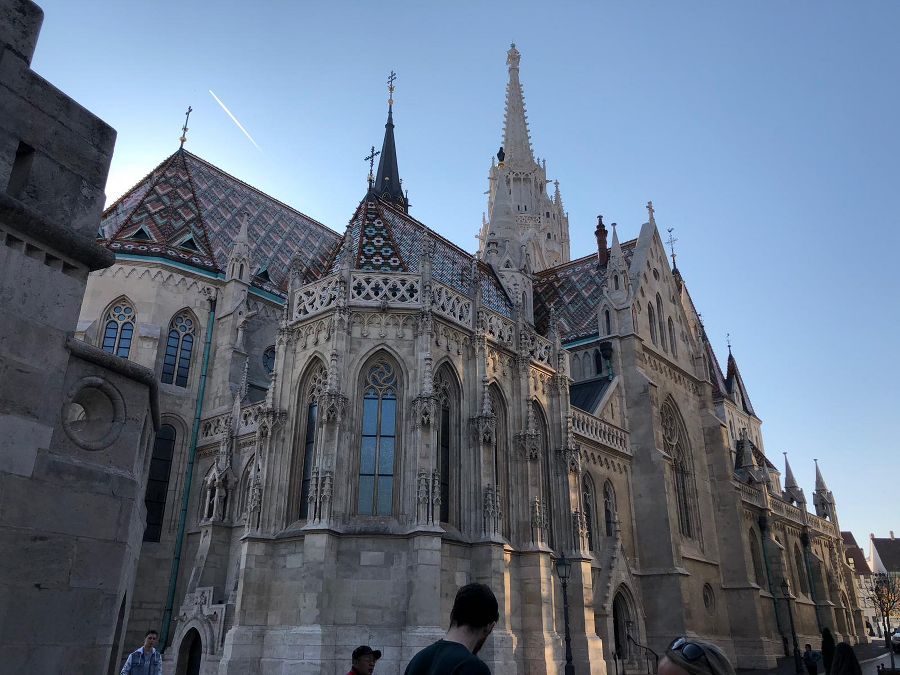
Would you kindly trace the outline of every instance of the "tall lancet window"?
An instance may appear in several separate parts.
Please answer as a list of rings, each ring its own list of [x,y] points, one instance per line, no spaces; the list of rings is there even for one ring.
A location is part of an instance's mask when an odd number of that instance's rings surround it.
[[[669,340],[672,353],[675,358],[678,354],[675,329],[673,321],[670,316],[667,321],[668,321],[668,326]]]
[[[510,538],[510,517],[508,505],[509,493],[509,487],[507,463],[508,452],[507,445],[507,417],[506,406],[501,393],[495,384],[489,389],[491,400],[492,410],[495,417],[495,430],[492,451],[492,462],[495,488],[500,496],[499,501],[502,517],[502,534]]]
[[[184,311],[175,316],[170,323],[165,352],[161,381],[168,384],[175,384],[180,387],[187,386],[193,347],[195,326],[195,320],[190,312]]]
[[[648,317],[648,321],[651,339],[653,345],[657,345],[658,341],[657,334],[657,330],[656,313],[651,302],[647,304]]]
[[[663,306],[661,297],[657,292],[656,297],[657,318],[660,342],[663,349],[667,351],[667,345],[666,332],[664,322],[664,317]]]
[[[596,504],[595,490],[593,480],[589,474],[585,472],[582,484],[582,501],[583,513],[586,525],[588,545],[589,550],[594,550],[595,534]]]
[[[545,541],[552,549],[553,545],[552,506],[551,507],[552,492],[551,487],[552,465],[549,449],[549,440],[546,419],[541,408],[537,402],[532,402],[533,412],[539,436],[539,448],[542,465],[542,500],[544,509]]]
[[[661,411],[663,437],[667,450],[673,462],[675,489],[679,526],[682,536],[693,539],[699,539],[699,519],[692,456],[683,419],[670,399],[663,404]]]
[[[388,515],[392,514],[395,448],[397,420],[397,379],[394,367],[383,358],[377,360],[367,371],[364,382],[361,443],[360,449],[358,495],[358,513],[362,515]]]
[[[439,409],[437,432],[438,467],[440,474],[440,522],[451,523],[451,513],[455,508],[451,509],[451,487],[454,477],[452,473],[456,463],[452,458],[458,458],[456,435],[460,425],[456,421],[459,406],[454,377],[447,367],[442,367],[438,372],[434,383]]]
[[[128,358],[134,330],[135,314],[133,306],[127,299],[123,298],[112,304],[105,317],[105,323],[102,344],[102,349],[107,352],[123,358]]]
[[[616,499],[614,490],[612,484],[607,480],[604,485],[604,520],[606,536],[613,536],[615,532],[616,510]]]
[[[301,473],[301,485],[298,509],[298,515],[300,519],[308,519],[309,509],[309,499],[311,490],[312,474],[315,461],[315,447],[318,428],[319,410],[319,402],[326,389],[327,381],[327,373],[324,365],[318,363],[311,372],[307,382],[303,403],[305,407],[305,423],[302,437],[303,449]]]

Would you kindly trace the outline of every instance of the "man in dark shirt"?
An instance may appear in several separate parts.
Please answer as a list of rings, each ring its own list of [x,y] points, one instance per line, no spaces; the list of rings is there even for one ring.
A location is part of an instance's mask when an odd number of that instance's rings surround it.
[[[498,602],[490,588],[483,584],[472,583],[462,587],[457,593],[450,617],[450,627],[444,638],[417,653],[406,668],[405,675],[491,675],[488,666],[476,656],[499,619]]]

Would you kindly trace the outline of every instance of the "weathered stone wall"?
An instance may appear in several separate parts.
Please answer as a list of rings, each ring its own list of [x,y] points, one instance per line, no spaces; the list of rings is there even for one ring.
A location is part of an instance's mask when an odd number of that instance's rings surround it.
[[[158,420],[155,379],[148,370],[71,339],[89,271],[109,266],[114,258],[94,242],[116,132],[29,69],[43,12],[29,0],[1,0],[0,5],[0,367],[0,579],[0,645],[8,672],[112,672],[120,657],[145,517],[143,498],[153,436]]]

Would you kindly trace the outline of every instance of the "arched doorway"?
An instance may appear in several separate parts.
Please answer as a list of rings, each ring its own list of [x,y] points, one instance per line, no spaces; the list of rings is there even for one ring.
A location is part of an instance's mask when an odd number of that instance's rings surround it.
[[[200,675],[200,669],[202,658],[202,641],[199,633],[194,627],[187,632],[182,640],[179,651],[177,675]]]
[[[634,617],[630,602],[625,592],[619,590],[614,597],[613,606],[613,641],[616,660],[630,661],[632,655],[631,644],[628,638],[634,629]]]

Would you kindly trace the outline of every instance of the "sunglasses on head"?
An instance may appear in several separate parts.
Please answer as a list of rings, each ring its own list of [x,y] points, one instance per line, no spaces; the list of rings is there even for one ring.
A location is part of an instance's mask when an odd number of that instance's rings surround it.
[[[689,662],[694,662],[705,656],[705,652],[701,646],[691,641],[684,637],[680,637],[673,641],[669,648],[670,651],[679,652],[684,659]]]

